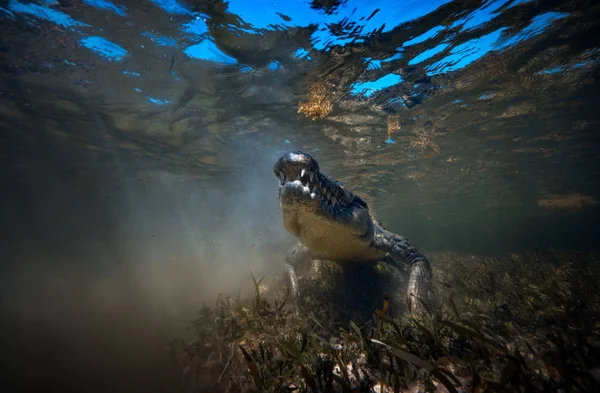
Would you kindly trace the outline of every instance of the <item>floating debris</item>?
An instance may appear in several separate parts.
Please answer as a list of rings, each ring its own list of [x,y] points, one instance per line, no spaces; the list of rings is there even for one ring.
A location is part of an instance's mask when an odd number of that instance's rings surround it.
[[[582,210],[589,207],[594,207],[597,205],[597,201],[594,197],[578,194],[568,194],[566,195],[551,195],[547,198],[538,200],[538,206],[546,209],[563,210],[573,212]]]
[[[409,138],[410,146],[417,148],[424,152],[428,149],[431,149],[434,153],[439,154],[440,150],[439,146],[434,142],[434,132],[429,131],[422,127],[416,127],[413,131],[415,135]]]
[[[309,97],[308,101],[298,103],[298,112],[310,117],[314,120],[324,118],[332,111],[333,105],[332,99],[328,97],[326,86],[322,83],[313,83],[309,85]]]

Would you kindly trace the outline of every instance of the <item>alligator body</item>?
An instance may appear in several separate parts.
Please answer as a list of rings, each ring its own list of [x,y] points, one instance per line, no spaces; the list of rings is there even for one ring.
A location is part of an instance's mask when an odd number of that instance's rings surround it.
[[[405,238],[386,230],[372,218],[366,202],[343,185],[322,173],[316,160],[307,153],[296,151],[281,156],[274,165],[274,171],[279,180],[278,191],[284,225],[287,230],[299,240],[286,259],[286,263],[293,295],[297,298],[300,292],[296,271],[298,266],[306,261],[317,260],[326,260],[344,263],[354,262],[389,263],[401,269],[408,266],[409,275],[405,293],[410,301],[412,312],[423,312],[423,303],[428,303],[432,276],[430,264],[425,256]]]

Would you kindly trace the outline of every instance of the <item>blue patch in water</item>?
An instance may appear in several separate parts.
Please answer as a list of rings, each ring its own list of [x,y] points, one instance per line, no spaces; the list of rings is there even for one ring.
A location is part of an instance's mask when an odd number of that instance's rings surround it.
[[[316,24],[320,27],[325,27],[329,24],[336,23],[348,18],[348,22],[354,22],[363,26],[363,33],[368,33],[382,28],[382,32],[388,32],[401,23],[419,18],[433,11],[452,0],[431,0],[427,1],[415,0],[406,0],[391,8],[389,6],[389,0],[358,0],[351,3],[344,3],[337,8],[335,13],[328,15],[310,7],[310,1],[284,1],[276,3],[272,0],[257,0],[250,2],[243,0],[229,0],[228,12],[239,15],[243,20],[257,28],[272,29],[278,25],[293,27],[306,27],[311,24]],[[293,19],[288,22],[283,21],[279,14],[287,15]],[[258,8],[262,12],[255,12]],[[378,10],[387,10],[385,11],[374,12]],[[371,16],[368,22],[366,19]]]
[[[308,60],[312,60],[312,58],[307,54],[310,52],[303,48],[299,48],[294,52],[294,56],[298,58],[305,58]]]
[[[137,72],[125,70],[122,73],[125,75],[129,75],[138,77],[142,75],[141,74]]]
[[[504,47],[513,46],[525,40],[530,39],[544,32],[549,26],[553,22],[571,15],[567,13],[551,12],[547,12],[545,13],[534,17],[529,25],[518,33],[507,39],[502,41],[501,46]]]
[[[194,18],[196,19],[182,25],[182,31],[199,36],[202,36],[208,33],[208,27],[205,21],[206,16],[202,15],[199,15]]]
[[[533,0],[514,0],[513,2],[506,7],[506,9],[508,9],[515,6],[522,4],[528,3],[532,1]]]
[[[379,60],[375,60],[371,58],[368,58],[368,57],[364,59],[365,63],[367,63],[367,69],[370,70],[374,70],[381,69],[382,67],[382,63],[386,63],[395,60],[401,59],[404,56],[400,53],[398,53],[390,57],[385,59]]]
[[[93,51],[109,60],[116,61],[120,60],[128,54],[126,50],[116,44],[109,41],[101,37],[96,36],[92,36],[80,40],[83,46]]]
[[[435,47],[427,50],[421,53],[412,59],[408,62],[408,65],[414,65],[422,62],[438,54],[449,47],[449,44],[440,44]]]
[[[183,51],[190,57],[196,59],[212,61],[217,63],[228,64],[238,64],[236,59],[225,54],[215,45],[215,43],[207,39],[199,43],[188,47]]]
[[[401,53],[397,53],[395,54],[389,58],[382,60],[382,62],[389,62],[403,58],[403,54]]]
[[[142,32],[141,35],[148,37],[159,46],[163,46],[176,47],[178,42],[174,39],[167,37],[161,37],[153,33],[149,32]]]
[[[453,104],[461,103],[463,101],[459,99],[455,99],[457,100],[453,101]]]
[[[565,70],[561,67],[553,67],[555,68],[540,71],[538,74],[554,74],[559,73],[564,71]]]
[[[273,71],[277,70],[278,69],[282,67],[278,61],[273,61],[269,63],[268,68]]]
[[[251,66],[245,65],[240,65],[239,67],[240,71],[244,73],[248,73],[253,71],[253,68]]]
[[[234,26],[228,26],[227,29],[232,32],[236,34],[238,36],[242,36],[243,34],[242,33],[253,35],[265,36],[263,35],[265,34],[261,31],[257,31],[250,29],[246,28],[242,28]]]
[[[433,37],[438,33],[446,29],[445,28],[444,26],[436,26],[428,31],[410,40],[403,43],[403,47],[415,45],[423,42]]]
[[[305,27],[314,22],[316,12],[310,8],[308,2],[304,1],[284,1],[276,3],[272,0],[257,0],[250,2],[246,0],[230,0],[228,3],[228,12],[238,15],[243,20],[255,28],[271,30],[274,30],[275,26],[300,27]],[[293,19],[287,22],[280,17],[278,13],[289,16],[293,15]]]
[[[14,19],[14,15],[15,16],[13,12],[3,7],[0,7],[0,11],[6,13],[9,18]]]
[[[394,6],[390,7],[390,0],[362,0],[360,6],[352,4],[347,7],[351,9],[358,6],[364,7],[366,12],[363,14],[369,15],[373,11],[378,8],[382,10],[376,14],[366,23],[364,31],[368,32],[379,29],[383,26],[382,32],[389,32],[397,26],[402,23],[417,19],[434,11],[444,4],[451,2],[451,0],[429,0],[425,1],[417,0],[406,0],[399,2],[395,2]],[[364,15],[357,15],[357,19]],[[368,10],[370,6],[373,10]]]
[[[383,142],[386,144],[394,144],[396,143],[393,139],[389,138]]]
[[[452,0],[431,0],[427,1],[415,0],[407,0],[400,2],[393,7],[389,7],[389,0],[358,0],[351,3],[344,2],[337,8],[335,13],[328,15],[316,9],[312,9],[309,1],[287,1],[275,2],[271,0],[257,0],[250,2],[246,0],[229,0],[228,5],[228,12],[238,15],[243,20],[257,29],[275,30],[284,27],[307,27],[311,25],[316,25],[317,29],[311,38],[311,42],[316,49],[326,49],[331,45],[339,45],[343,46],[351,42],[356,42],[353,38],[333,36],[330,32],[328,26],[342,22],[353,23],[357,25],[359,34],[367,35],[377,30],[388,32],[400,24],[424,16]],[[291,21],[286,21],[281,18],[280,14],[291,17]]]
[[[149,0],[153,3],[164,10],[169,13],[176,14],[191,14],[191,12],[183,6],[174,0]]]
[[[179,81],[180,79],[176,74],[174,71],[171,71],[170,73],[176,81]]]
[[[52,22],[58,25],[65,27],[86,26],[91,26],[85,23],[80,22],[72,18],[68,15],[62,12],[43,6],[29,3],[27,4],[20,3],[15,0],[10,0],[8,3],[8,9],[14,12],[29,15]]]
[[[500,29],[481,37],[470,40],[453,48],[450,53],[450,55],[431,65],[426,67],[427,75],[433,75],[458,70],[472,63],[482,57],[493,49],[496,42],[497,42],[505,28]]]
[[[367,69],[370,70],[374,70],[381,69],[381,60],[374,60],[370,58],[365,58],[365,62],[367,63]]]
[[[158,105],[162,105],[170,103],[170,100],[166,99],[159,99],[148,96],[147,97],[147,102]]]
[[[493,50],[502,50],[515,45],[524,40],[530,39],[544,32],[553,21],[563,18],[569,15],[568,13],[548,12],[533,18],[531,23],[520,32],[506,39],[501,39],[502,32],[506,29],[504,27],[486,35],[466,42],[453,48],[449,56],[426,68],[428,76],[457,70],[465,67],[474,62]]]
[[[480,26],[485,23],[490,21],[493,19],[492,15],[497,13],[498,9],[505,5],[509,0],[493,0],[488,2],[480,8],[476,10],[460,20],[455,22],[452,26],[457,26],[462,24],[462,30],[470,30]]]
[[[126,7],[116,5],[109,1],[105,0],[83,0],[84,4],[98,8],[109,10],[121,16],[126,16]]]
[[[364,40],[359,38],[353,37],[340,37],[332,35],[327,28],[326,28],[315,31],[311,36],[310,41],[313,47],[318,50],[323,50],[327,51],[333,46],[344,46],[350,43],[357,43],[364,42]]]
[[[75,66],[76,64],[76,63],[69,61],[65,59],[64,62],[67,66],[68,65]]]
[[[142,92],[142,90],[138,88],[133,88],[134,91],[138,92]]]
[[[406,107],[406,103],[404,101],[401,97],[397,97],[395,98],[390,99],[385,103],[385,107],[386,106],[397,104],[399,103],[400,104],[404,107]]]
[[[477,99],[481,100],[485,100],[490,98],[494,95],[491,96],[486,94],[483,94]]]
[[[575,64],[572,66],[571,67],[572,69],[576,69],[584,67],[587,65],[600,63],[600,60],[589,60],[587,61]]]
[[[376,92],[402,82],[402,77],[397,74],[388,74],[379,79],[375,81],[362,82],[358,82],[352,85],[351,89],[352,93],[356,95],[361,93],[368,97],[372,96]]]

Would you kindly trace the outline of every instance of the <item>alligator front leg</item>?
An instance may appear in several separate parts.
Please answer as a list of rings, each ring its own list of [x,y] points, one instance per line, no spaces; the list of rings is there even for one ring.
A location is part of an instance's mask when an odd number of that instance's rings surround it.
[[[410,303],[411,310],[416,314],[422,314],[425,308],[423,303],[428,304],[430,300],[431,281],[432,275],[431,267],[426,257],[418,251],[418,249],[403,237],[385,230],[380,227],[376,227],[376,231],[373,243],[373,247],[386,253],[394,263],[398,264],[405,262],[409,262],[410,273],[406,293],[407,299]]]
[[[430,301],[430,293],[431,269],[429,263],[426,258],[423,256],[411,260],[410,273],[407,289],[407,298],[409,299],[412,311],[418,314],[423,313],[424,309],[423,303],[428,304]]]
[[[297,243],[291,251],[287,256],[285,262],[286,267],[288,272],[293,299],[296,300],[299,298],[300,293],[296,271],[298,266],[312,258],[311,251],[300,243]]]

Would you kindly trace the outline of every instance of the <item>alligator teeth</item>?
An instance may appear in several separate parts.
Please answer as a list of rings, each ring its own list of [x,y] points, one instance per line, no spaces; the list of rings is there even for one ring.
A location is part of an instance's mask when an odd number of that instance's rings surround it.
[[[313,179],[315,175],[313,172],[309,172],[309,177],[310,181],[313,181]]]
[[[313,198],[313,201],[316,197],[316,194],[314,192],[310,194],[312,200]]]
[[[333,196],[331,200],[332,201],[332,205],[335,206],[337,205],[337,200],[335,196]]]
[[[302,169],[300,177],[303,178],[306,172],[306,170],[304,169]]]
[[[326,194],[328,201],[331,197],[331,191],[328,190]]]
[[[315,185],[312,190],[313,193],[316,193],[318,191],[318,187]]]
[[[310,190],[309,183],[307,180],[305,187],[306,189]]]
[[[283,173],[281,173],[280,172],[279,177],[281,181],[285,181],[285,177]]]

